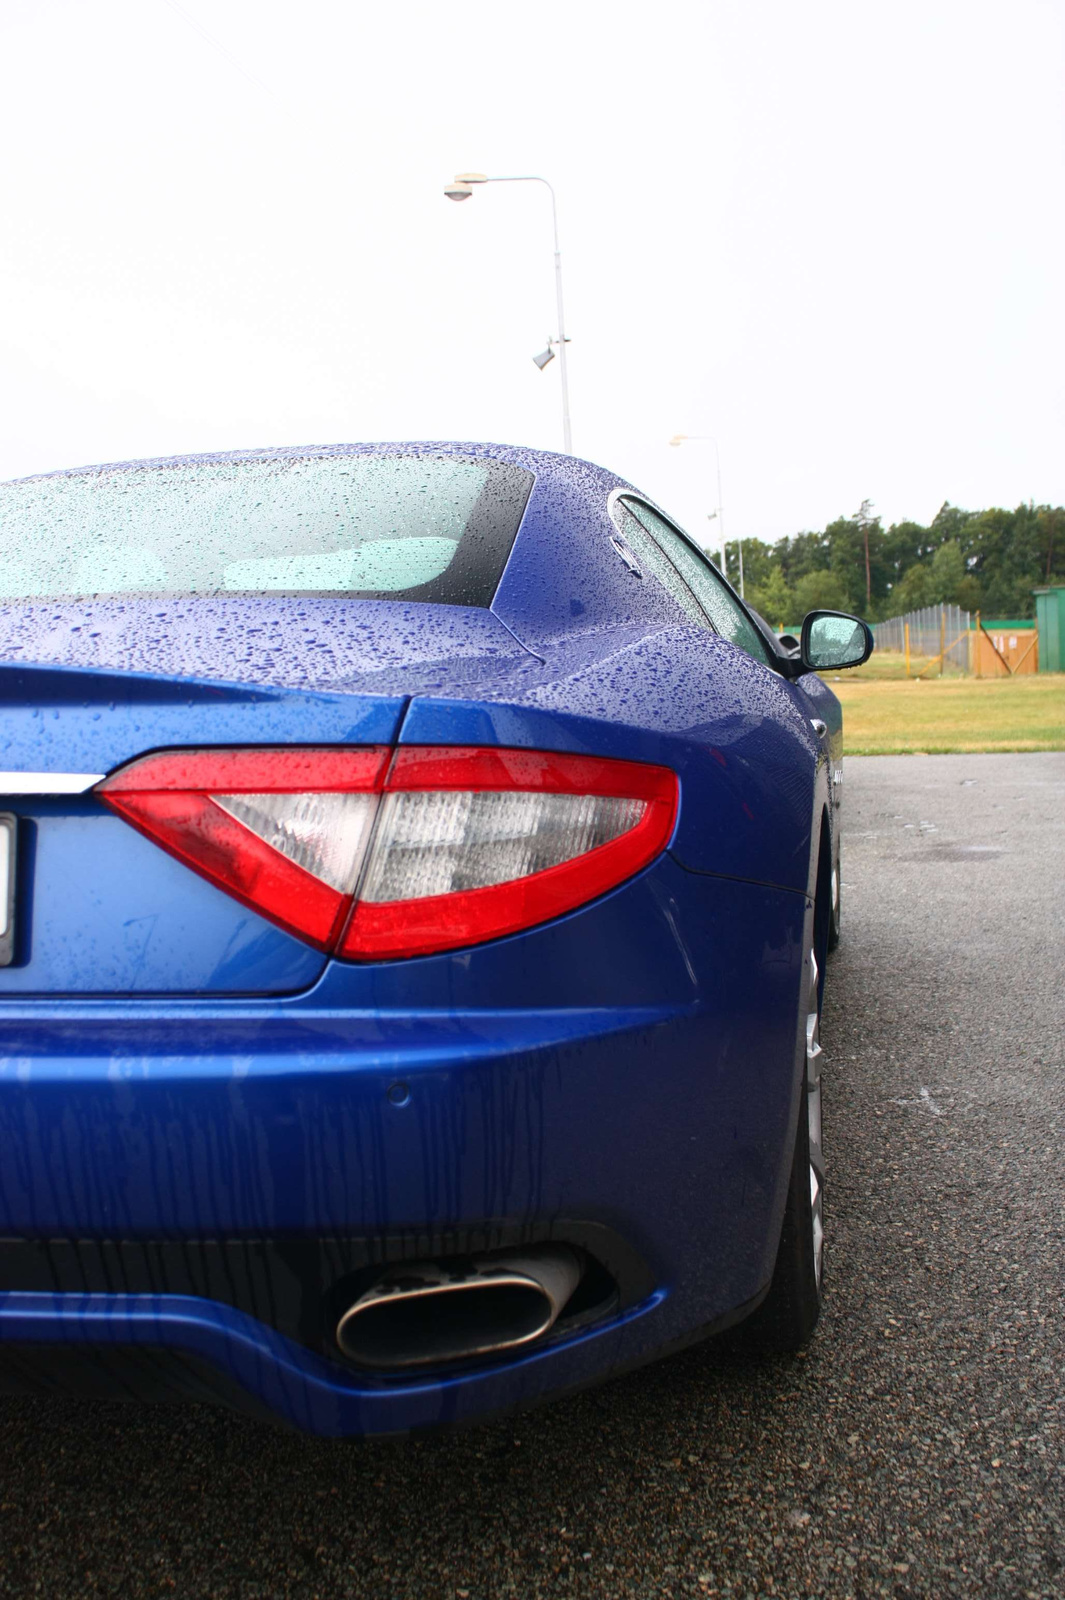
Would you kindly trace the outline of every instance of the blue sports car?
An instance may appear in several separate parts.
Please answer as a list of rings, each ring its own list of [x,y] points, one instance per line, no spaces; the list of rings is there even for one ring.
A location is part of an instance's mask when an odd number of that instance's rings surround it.
[[[818,1021],[826,951],[839,931],[840,704],[813,668],[857,665],[873,646],[865,623],[837,613],[811,613],[799,641],[780,642],[665,513],[612,474],[573,458],[491,445],[417,444],[268,450],[97,467],[0,484],[0,1388],[222,1400],[321,1434],[386,1434],[472,1419],[596,1381],[743,1320],[761,1348],[794,1349],[810,1335],[820,1310],[823,1221]]]

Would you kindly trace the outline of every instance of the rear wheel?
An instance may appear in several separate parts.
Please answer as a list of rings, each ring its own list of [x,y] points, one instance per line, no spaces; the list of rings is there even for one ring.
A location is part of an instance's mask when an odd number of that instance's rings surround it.
[[[799,1349],[811,1337],[821,1312],[824,1228],[823,1202],[824,1162],[822,1150],[819,1021],[819,967],[814,951],[810,951],[806,990],[805,1057],[802,1098],[784,1218],[775,1269],[767,1297],[746,1324],[745,1332],[757,1349],[783,1353]]]

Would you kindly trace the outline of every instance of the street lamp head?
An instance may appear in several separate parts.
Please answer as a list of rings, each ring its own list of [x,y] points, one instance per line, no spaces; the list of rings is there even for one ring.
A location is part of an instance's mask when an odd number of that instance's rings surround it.
[[[463,172],[455,176],[455,183],[468,185],[485,183],[489,180],[486,174],[475,172]]]
[[[688,436],[681,434],[677,434],[672,437],[669,442],[670,445],[675,447],[680,445],[686,440]]]
[[[444,194],[450,199],[457,202],[469,198],[473,191],[469,184],[457,180],[445,187]]]
[[[542,371],[550,361],[554,359],[553,341],[549,339],[547,348],[542,352],[532,358],[538,369]]]

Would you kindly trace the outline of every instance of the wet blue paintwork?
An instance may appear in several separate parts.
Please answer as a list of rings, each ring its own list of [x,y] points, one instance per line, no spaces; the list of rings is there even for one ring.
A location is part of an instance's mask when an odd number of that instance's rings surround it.
[[[642,1317],[612,1321],[534,1361],[468,1375],[452,1383],[379,1388],[253,1325],[261,1360],[248,1363],[247,1319],[223,1307],[186,1305],[116,1306],[111,1337],[124,1337],[134,1308],[160,1342],[207,1353],[294,1421],[330,1432],[369,1427],[389,1431],[529,1399],[647,1353],[749,1300],[766,1280],[779,1221],[795,1066],[795,1007],[803,947],[804,897],[690,874],[666,862],[590,910],[540,931],[528,956],[532,993],[513,966],[518,939],[460,958],[425,961],[427,1009],[409,1010],[410,973],[402,966],[331,972],[310,995],[257,1007],[114,1005],[104,1012],[28,1005],[8,1014],[0,1106],[0,1145],[19,1156],[0,1167],[0,1229],[47,1236],[152,1237],[229,1233],[430,1230],[480,1221],[565,1215],[610,1223],[642,1250],[659,1288]],[[19,1337],[24,1296],[0,1305],[0,1336]],[[635,929],[649,950],[642,994],[633,995]],[[70,1337],[96,1338],[97,1320],[84,1324],[55,1302]],[[599,958],[587,987],[580,980],[581,948],[594,940]],[[393,1106],[386,1091],[400,1077],[411,1089],[407,1105]],[[261,1354],[282,1351],[292,1387]],[[510,944],[509,984],[493,994],[493,978],[507,971],[505,944]]]
[[[407,1379],[389,1389],[357,1379],[239,1311],[206,1299],[163,1295],[51,1295],[11,1292],[0,1305],[0,1336],[14,1344],[170,1349],[203,1359],[290,1425],[322,1435],[378,1434],[457,1425],[516,1406],[527,1406],[647,1359],[669,1341],[671,1320],[659,1314],[667,1295],[659,1289],[642,1304],[593,1329],[489,1369],[420,1381]]]
[[[24,820],[20,830],[19,944],[15,964],[0,968],[0,995],[15,993],[207,994],[215,991],[272,992],[303,989],[316,980],[325,965],[325,956],[259,917],[193,873],[87,796],[69,799],[19,798],[3,803]]]
[[[820,744],[791,684],[726,641],[687,625],[643,634],[597,635],[590,654],[587,639],[551,652],[548,673],[518,689],[482,692],[479,700],[418,697],[413,701],[402,728],[402,741],[436,743],[446,740],[539,746],[546,740],[555,747],[661,763],[674,768],[682,777],[682,806],[672,850],[690,868],[802,890],[809,886],[811,834],[815,825]]]
[[[405,701],[414,693],[460,692],[468,684],[490,683],[508,672],[516,678],[541,665],[490,612],[471,608],[280,596],[266,599],[169,601],[140,600],[87,602],[82,606],[0,605],[0,715],[3,719],[3,763],[7,767],[54,766],[70,771],[102,772],[156,745],[189,742],[192,730],[202,743],[283,742],[304,738],[309,717],[315,720],[314,738],[326,742],[377,743],[392,739]],[[74,618],[81,615],[86,625],[74,633]]]
[[[836,697],[784,679],[730,644],[694,628],[653,579],[634,580],[613,550],[605,497],[620,480],[594,466],[532,452],[476,447],[527,466],[537,478],[492,610],[294,598],[116,602],[0,609],[0,768],[100,772],[153,747],[215,743],[491,743],[592,752],[668,764],[681,774],[682,806],[670,853],[613,894],[547,926],[467,952],[363,966],[324,961],[179,866],[87,798],[2,802],[36,821],[31,953],[0,977],[0,1234],[42,1238],[384,1234],[561,1216],[608,1224],[645,1258],[657,1287],[640,1307],[536,1352],[433,1381],[371,1382],[224,1305],[181,1297],[0,1295],[0,1340],[150,1343],[199,1353],[288,1420],[326,1433],[391,1431],[478,1415],[601,1376],[722,1318],[765,1286],[775,1252],[802,1072],[799,1001],[821,817],[829,810],[826,754],[809,721]],[[399,1078],[411,1089],[406,1105],[392,1105],[386,1091]],[[62,926],[64,894],[79,914]]]
[[[187,1016],[146,1017],[147,1039],[130,1026],[97,1028],[90,1019],[60,1040],[45,1027],[52,1055],[12,1050],[4,1080],[2,1136],[22,1150],[0,1173],[0,1208],[6,1232],[119,1238],[312,1231],[337,1236],[452,1228],[489,1219],[525,1220],[559,1215],[623,1221],[661,1275],[672,1276],[707,1227],[704,1292],[714,1289],[708,1316],[752,1296],[763,1282],[767,1237],[778,1197],[775,1151],[787,1131],[795,1028],[785,1006],[801,954],[801,925],[775,949],[771,1014],[730,1018],[727,997],[673,1006],[559,1009],[536,1012],[350,1012],[342,1024],[320,1011],[274,1017],[268,1034],[247,1017],[199,1019],[191,1041]],[[393,1105],[386,1091],[399,1077],[411,1091],[406,1105]],[[723,976],[750,978],[749,961],[725,962]],[[676,1125],[682,1101],[687,1103],[682,1141]]]

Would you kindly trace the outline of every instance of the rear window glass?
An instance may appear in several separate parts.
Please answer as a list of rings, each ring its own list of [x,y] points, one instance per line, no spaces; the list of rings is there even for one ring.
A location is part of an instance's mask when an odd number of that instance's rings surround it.
[[[106,468],[0,484],[0,600],[133,596],[298,594],[415,600],[478,606],[490,605],[533,482],[530,474],[510,464],[476,459],[336,455],[276,456]]]

